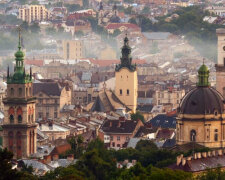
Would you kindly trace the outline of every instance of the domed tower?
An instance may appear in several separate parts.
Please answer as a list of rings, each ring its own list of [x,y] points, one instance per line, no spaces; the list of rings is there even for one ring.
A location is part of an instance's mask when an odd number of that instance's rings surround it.
[[[135,113],[136,112],[137,104],[137,95],[138,85],[137,70],[136,65],[132,64],[131,49],[129,45],[129,41],[127,37],[127,35],[124,39],[124,45],[122,48],[122,56],[120,59],[121,63],[117,65],[116,64],[115,73],[115,93],[118,98],[128,107]]]
[[[176,138],[177,144],[185,144],[191,142],[195,142],[204,146],[211,148],[216,148],[225,147],[225,124],[224,103],[222,95],[214,88],[210,87],[209,78],[209,71],[206,65],[204,64],[199,68],[198,75],[198,79],[197,86],[186,94],[182,100],[178,109],[178,114],[176,127],[177,133]]]
[[[26,74],[24,64],[24,53],[21,49],[21,41],[20,30],[19,32],[19,41],[18,50],[15,54],[16,65],[14,69],[14,73],[9,75],[9,69],[8,67],[7,80],[7,93],[6,97],[3,101],[4,105],[4,118],[2,127],[3,129],[3,147],[9,150],[14,153],[14,158],[18,159],[19,158],[27,158],[32,154],[36,152],[36,134],[35,111],[35,97],[33,97],[32,73],[30,68],[30,74]]]

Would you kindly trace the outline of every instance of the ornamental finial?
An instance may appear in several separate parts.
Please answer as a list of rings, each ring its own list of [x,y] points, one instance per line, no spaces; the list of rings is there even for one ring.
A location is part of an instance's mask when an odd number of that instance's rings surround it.
[[[20,25],[17,30],[18,30],[18,36],[19,40],[18,45],[18,49],[21,50],[21,33],[22,29]]]

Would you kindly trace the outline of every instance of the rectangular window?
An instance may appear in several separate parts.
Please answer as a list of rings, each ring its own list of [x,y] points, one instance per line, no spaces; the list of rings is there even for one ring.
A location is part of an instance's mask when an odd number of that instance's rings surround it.
[[[120,147],[120,144],[117,144],[117,147]]]
[[[113,141],[113,136],[110,136],[110,140]]]
[[[117,141],[120,141],[120,136],[117,136]]]
[[[122,95],[122,89],[120,89],[120,95]]]
[[[49,117],[49,113],[47,111],[46,116],[47,120]]]
[[[112,147],[115,147],[115,142],[112,142]]]
[[[57,118],[57,112],[54,112],[54,118]]]
[[[39,112],[38,115],[39,118],[42,118],[42,112]]]
[[[127,95],[129,95],[129,89],[127,89]]]

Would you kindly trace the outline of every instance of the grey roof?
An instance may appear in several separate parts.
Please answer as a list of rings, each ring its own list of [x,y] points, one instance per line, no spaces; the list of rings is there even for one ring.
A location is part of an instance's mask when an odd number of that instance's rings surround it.
[[[39,83],[33,83],[33,94],[35,95],[39,93],[40,92],[42,92],[48,95],[55,96],[60,96],[61,92],[61,89],[58,83],[56,82],[43,82]]]
[[[153,128],[154,127],[168,128],[172,128],[175,129],[176,127],[176,117],[174,116],[168,116],[164,114],[160,114],[154,117],[154,118],[147,122],[147,124],[151,124]]]
[[[164,40],[168,39],[168,37],[172,34],[168,32],[145,32],[143,33],[144,37],[145,37],[149,40]]]
[[[62,167],[66,167],[70,165],[71,164],[75,164],[77,160],[74,160],[70,161],[72,160],[63,159],[59,159],[55,161],[50,161],[52,162],[48,164],[49,166],[53,168]]]
[[[92,73],[88,72],[84,72],[82,75],[81,80],[84,81],[91,81]]]
[[[42,163],[37,160],[32,160],[28,159],[30,160],[26,159],[28,160],[21,160],[23,161],[25,165],[30,166],[31,166],[35,169],[46,171],[49,171],[50,170],[46,165]]]
[[[131,138],[128,143],[127,148],[129,147],[134,148],[135,148],[137,144],[141,139],[139,138]]]

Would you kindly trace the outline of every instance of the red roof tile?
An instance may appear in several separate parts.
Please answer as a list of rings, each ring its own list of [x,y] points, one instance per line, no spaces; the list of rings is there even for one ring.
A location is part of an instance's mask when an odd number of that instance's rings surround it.
[[[26,65],[32,65],[39,66],[43,66],[44,62],[43,60],[28,60],[28,59],[24,61]]]
[[[139,31],[140,27],[135,24],[127,23],[111,23],[107,25],[106,28],[107,29],[118,29],[122,26],[124,26],[128,28],[129,29],[138,29]]]

